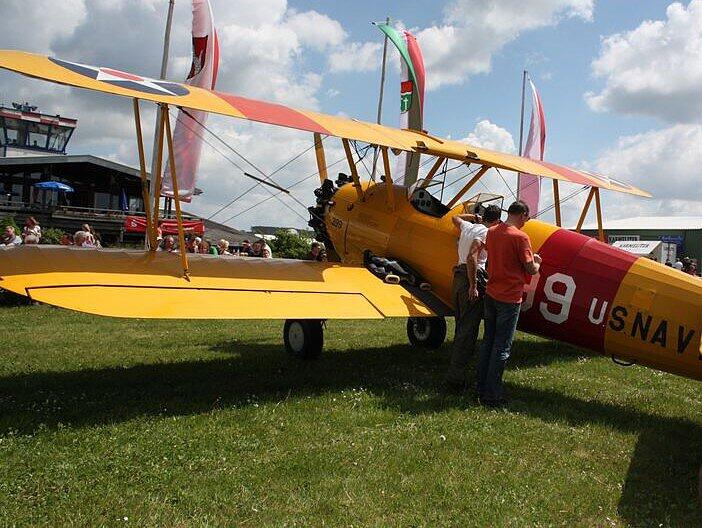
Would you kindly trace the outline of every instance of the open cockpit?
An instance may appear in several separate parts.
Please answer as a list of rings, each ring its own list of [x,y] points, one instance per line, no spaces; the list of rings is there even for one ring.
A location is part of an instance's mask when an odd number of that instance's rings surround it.
[[[421,179],[406,189],[408,200],[414,209],[421,213],[440,219],[453,210],[464,193],[460,193],[447,200],[452,193],[444,193],[445,186],[443,181]],[[487,205],[494,204],[502,208],[504,197],[500,195],[489,193],[479,193],[462,202],[462,213],[481,213]]]

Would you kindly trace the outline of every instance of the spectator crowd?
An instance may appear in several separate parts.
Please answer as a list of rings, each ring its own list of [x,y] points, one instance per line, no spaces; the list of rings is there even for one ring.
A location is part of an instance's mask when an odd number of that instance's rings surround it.
[[[200,236],[192,235],[185,236],[185,247],[186,253],[197,254],[206,254],[218,256],[240,256],[273,259],[273,254],[271,248],[264,239],[257,239],[252,244],[249,240],[245,240],[238,246],[231,244],[225,239],[221,239],[215,244],[208,240]],[[161,236],[160,232],[157,238],[158,244],[157,251],[163,251],[175,253],[180,251],[178,246],[176,237],[172,235]]]
[[[11,225],[7,225],[4,229],[0,241],[0,245],[11,246],[28,245],[39,244],[42,240],[42,230],[40,225],[34,217],[28,217],[20,233],[18,233],[15,227]],[[81,229],[72,234],[63,232],[59,242],[60,245],[97,248],[101,247],[100,237],[88,223],[81,225]]]
[[[233,244],[225,239],[220,239],[216,243],[196,234],[188,234],[185,238],[185,252],[193,254],[205,254],[217,256],[239,256],[257,258],[270,259],[274,257],[272,248],[265,239],[243,240],[240,245]],[[23,228],[19,231],[14,225],[8,225],[4,227],[0,236],[0,246],[17,246],[44,243],[52,243],[42,239],[42,229],[35,217],[28,217]],[[73,233],[61,232],[59,238],[48,238],[53,242],[65,246],[92,248],[102,248],[101,237],[88,223],[81,225],[81,229]],[[163,236],[159,228],[157,239],[158,243],[157,251],[176,253],[180,251],[176,237],[172,235]],[[311,243],[306,260],[327,261],[327,254],[323,245],[316,241]],[[54,233],[55,237],[59,235]]]
[[[206,254],[218,256],[233,256],[270,259],[274,257],[273,250],[265,239],[256,239],[252,241],[245,239],[238,245],[233,244],[225,239],[220,239],[216,244],[200,236],[194,235],[186,235],[185,240],[186,252],[192,254]],[[157,238],[158,244],[157,251],[162,251],[174,253],[179,253],[177,237],[170,235],[162,236],[160,231]],[[313,241],[310,246],[310,250],[305,259],[317,261],[328,261],[327,252],[321,243]]]

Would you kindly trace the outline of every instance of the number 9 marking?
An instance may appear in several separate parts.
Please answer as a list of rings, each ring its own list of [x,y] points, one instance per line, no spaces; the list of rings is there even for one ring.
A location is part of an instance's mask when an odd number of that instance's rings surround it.
[[[559,273],[555,273],[547,278],[544,287],[544,294],[547,300],[560,305],[560,310],[556,313],[550,311],[548,303],[544,301],[540,303],[539,308],[541,314],[546,320],[556,324],[561,324],[568,319],[571,306],[576,289],[576,285],[574,279],[570,276]],[[565,285],[566,291],[562,294],[555,291],[554,286],[557,282]]]

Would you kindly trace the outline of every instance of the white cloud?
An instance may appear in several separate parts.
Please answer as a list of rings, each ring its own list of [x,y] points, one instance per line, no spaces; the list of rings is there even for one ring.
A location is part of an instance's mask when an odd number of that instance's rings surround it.
[[[557,24],[563,19],[578,18],[588,21],[592,19],[594,0],[539,0],[526,2],[522,0],[455,0],[445,7],[441,23],[424,28],[412,29],[420,45],[427,70],[427,90],[435,89],[445,85],[461,84],[471,75],[490,72],[492,56],[523,32]],[[378,68],[381,46],[377,41],[362,43],[355,42],[344,49],[338,49],[330,58],[329,63],[331,72],[358,71],[368,71]]]
[[[515,153],[516,149],[514,139],[510,132],[486,119],[477,122],[473,130],[464,138],[460,140],[472,146],[509,153]],[[512,193],[516,190],[516,174],[509,171],[498,171],[491,169],[481,178],[466,198],[479,193],[487,193],[500,195],[504,197],[504,203],[509,204],[514,198]],[[462,185],[469,181],[467,177],[455,184],[451,192],[455,194]],[[468,172],[456,168],[456,176]],[[475,165],[468,167],[472,171],[476,171],[479,167]],[[448,179],[453,181],[453,176]]]
[[[507,153],[513,153],[516,151],[514,139],[510,132],[486,119],[477,122],[473,131],[469,133],[467,137],[461,140],[471,145],[475,146]]]
[[[216,23],[219,28],[221,21],[227,21],[231,23],[237,23],[254,27],[266,24],[275,24],[281,22],[286,14],[287,6],[287,0],[211,0]],[[162,2],[162,0],[154,0],[158,2]]]
[[[583,168],[593,170],[631,184],[651,193],[654,197],[650,199],[609,191],[602,191],[602,204],[605,227],[608,220],[641,216],[699,216],[702,206],[702,186],[698,185],[702,174],[702,125],[678,124],[670,127],[622,137],[618,139],[615,145],[602,152],[593,162],[584,164]],[[569,200],[562,208],[565,226],[575,226],[587,194],[581,193],[576,197]],[[561,183],[561,199],[580,187]],[[542,203],[551,204],[550,185],[542,195]],[[594,206],[592,206],[586,224],[595,222]]]
[[[605,219],[652,215],[698,215],[702,207],[702,188],[699,184],[702,164],[702,127],[698,124],[702,114],[702,100],[699,96],[702,85],[702,0],[691,0],[688,5],[673,3],[668,6],[665,20],[645,21],[632,31],[614,34],[603,39],[602,50],[592,64],[593,73],[606,81],[600,93],[586,93],[585,98],[592,110],[653,116],[667,122],[668,127],[619,138],[616,145],[601,154],[592,165],[596,170],[631,183],[652,193],[655,197],[649,200],[612,193],[603,193]]]
[[[595,165],[597,170],[605,174],[611,174],[650,192],[658,199],[669,200],[673,199],[702,201],[702,186],[698,183],[702,172],[702,125],[693,125],[679,124],[671,127],[620,138],[616,146],[602,154],[597,160]]]
[[[315,11],[293,14],[287,21],[286,24],[297,36],[301,44],[308,45],[318,51],[324,51],[327,47],[340,45],[346,39],[346,33],[339,22]]]
[[[416,36],[421,46],[427,69],[427,89],[434,89],[444,85],[462,83],[471,75],[489,72],[493,55],[524,32],[556,24],[567,18],[592,19],[594,0],[542,0],[527,2],[520,0],[458,0],[445,7],[443,23],[417,31]]]
[[[598,111],[610,110],[628,114],[641,114],[654,116],[669,122],[695,122],[702,118],[702,34],[702,0],[693,0],[686,6],[675,2],[666,9],[666,20],[646,21],[632,31],[612,35],[604,39],[599,57],[591,63],[595,76],[605,79],[605,86],[600,93],[588,93],[584,96],[591,108]]]
[[[382,46],[376,42],[369,42],[363,43],[353,42],[338,48],[330,54],[328,61],[330,71],[334,73],[345,72],[359,72],[372,71],[380,67],[381,52]]]
[[[300,12],[289,8],[287,0],[211,0],[222,49],[222,59],[218,85],[220,90],[312,109],[317,108],[323,76],[305,63],[304,54],[308,50],[325,52],[341,45],[347,35],[338,22],[315,11]],[[23,48],[89,64],[108,66],[149,76],[158,76],[167,3],[160,0],[125,2],[106,0],[48,2],[40,0],[27,0],[3,5],[3,15],[0,19],[0,48]],[[133,166],[137,165],[131,100],[62,87],[0,71],[0,83],[4,100],[26,100],[38,105],[40,110],[78,118],[79,126],[71,141],[70,152],[101,155]],[[208,125],[263,169],[268,172],[311,145],[310,134],[211,116]],[[192,212],[207,214],[251,185],[223,156],[204,146],[198,184],[205,192],[186,208]],[[190,65],[190,6],[188,2],[176,2],[171,40],[169,79],[184,79]],[[234,225],[247,228],[251,223],[305,226],[305,221],[274,199],[236,219]],[[308,154],[275,177],[284,186],[315,170],[314,155]],[[153,105],[144,102],[142,117],[147,154],[151,152],[150,139],[153,135]],[[258,189],[232,207],[229,215],[269,195]],[[311,204],[316,180],[312,178],[296,190],[303,203]],[[305,208],[284,196],[294,210],[306,216]],[[231,157],[226,149],[205,133],[208,140]],[[25,31],[29,27],[41,27],[43,31]],[[330,147],[328,158],[338,153]],[[48,16],[53,24],[45,23]]]
[[[39,53],[49,52],[54,39],[72,34],[76,27],[85,21],[87,11],[84,0],[41,0],[33,2],[28,2],[21,0],[5,0],[2,6],[2,47],[8,49],[30,50]]]

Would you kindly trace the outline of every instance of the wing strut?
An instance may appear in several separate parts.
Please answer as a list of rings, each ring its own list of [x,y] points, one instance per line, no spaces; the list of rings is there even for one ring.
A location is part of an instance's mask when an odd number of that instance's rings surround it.
[[[384,146],[380,146],[381,149],[384,167],[385,177],[385,186],[386,184],[388,203],[391,211],[395,211],[395,200],[393,178],[392,180],[391,170],[388,152],[388,147]]]
[[[328,176],[327,164],[326,164],[324,147],[322,141],[321,135],[315,131],[314,136],[314,142],[317,165],[320,179],[320,183],[324,183]]]
[[[353,159],[353,157],[349,143],[348,139],[342,137],[342,142],[351,173],[353,185],[356,190],[357,195],[360,201],[364,201],[364,196],[361,185],[356,164]]]
[[[605,240],[602,219],[602,215],[600,197],[599,188],[595,187],[594,189],[595,193],[595,200],[597,220],[598,230],[598,235],[600,242],[604,242]]]
[[[603,227],[602,218],[601,205],[598,187],[591,187],[576,227],[575,231],[580,233],[583,224],[594,197],[595,200],[598,231],[598,237],[601,242],[605,241],[604,231]]]
[[[146,223],[147,232],[146,236],[150,243],[152,239],[151,218],[151,208],[148,177],[147,179],[145,156],[139,105],[139,99],[134,97],[133,101],[135,125],[140,166],[140,171],[142,186],[142,196],[145,214],[147,220]]]
[[[470,188],[492,167],[486,166],[488,165],[483,165],[471,180],[469,180],[466,184],[454,197],[447,205],[450,210]]]
[[[422,185],[421,183],[421,188],[426,188],[431,181],[435,176],[444,162],[448,159],[442,156],[438,156],[434,164],[427,175],[423,180]]]
[[[156,251],[157,247],[157,238],[156,234],[158,229],[159,211],[160,192],[162,181],[163,145],[165,120],[162,115],[158,122],[157,133],[156,137],[157,147],[155,169],[155,174],[150,175],[155,182],[153,188],[155,189],[153,198],[153,206],[151,222],[150,245],[151,251]],[[186,249],[181,245],[181,252]]]
[[[180,250],[181,261],[183,269],[183,277],[189,281],[189,268],[186,250],[184,232],[180,202],[180,197],[177,178],[172,135],[168,107],[166,103],[161,103],[162,113],[165,124],[165,130],[168,148],[169,164],[173,187],[173,191],[175,203],[178,231]],[[159,191],[157,195],[161,195]]]
[[[562,227],[561,216],[561,206],[558,180],[554,179],[552,181],[553,186],[554,202],[555,220],[558,227]]]

